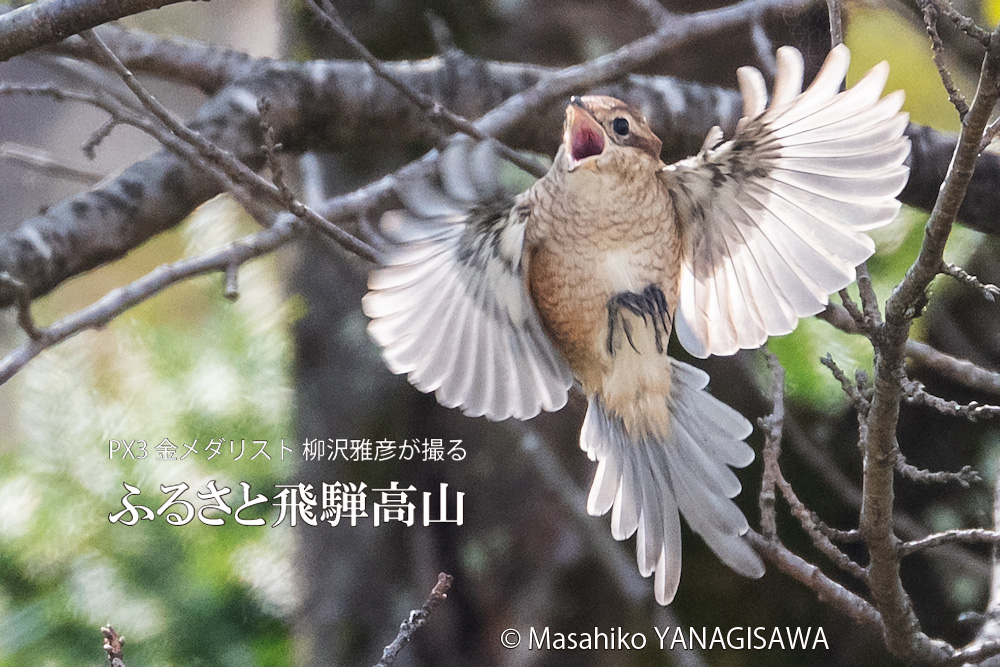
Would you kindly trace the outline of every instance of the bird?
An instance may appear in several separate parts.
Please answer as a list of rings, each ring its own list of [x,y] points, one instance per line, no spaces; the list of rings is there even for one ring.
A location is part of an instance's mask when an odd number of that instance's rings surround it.
[[[708,374],[667,354],[670,333],[696,359],[760,347],[770,336],[790,333],[800,319],[825,308],[830,295],[855,281],[857,267],[876,251],[868,231],[892,221],[899,209],[898,196],[908,177],[903,91],[883,95],[888,75],[888,63],[879,63],[852,87],[842,90],[851,56],[847,46],[833,47],[810,86],[803,91],[803,57],[793,46],[778,48],[770,103],[763,75],[754,67],[740,67],[736,76],[744,108],[731,139],[713,126],[698,154],[670,165],[660,160],[661,143],[638,108],[606,95],[573,96],[566,108],[561,144],[546,174],[517,195],[507,192],[496,175],[504,168],[491,143],[457,139],[439,154],[435,175],[401,182],[396,189],[404,208],[384,213],[379,225],[385,257],[371,273],[362,306],[387,367],[446,406],[492,420],[525,419],[562,408],[575,385],[588,399],[579,445],[597,465],[585,508],[594,517],[611,513],[611,533],[619,541],[636,535],[636,562],[643,577],[654,575],[655,600],[664,606],[674,600],[681,578],[681,517],[723,563],[747,578],[764,575],[764,563],[745,537],[750,525],[733,500],[742,489],[735,471],[754,460],[750,421],[707,391]]]

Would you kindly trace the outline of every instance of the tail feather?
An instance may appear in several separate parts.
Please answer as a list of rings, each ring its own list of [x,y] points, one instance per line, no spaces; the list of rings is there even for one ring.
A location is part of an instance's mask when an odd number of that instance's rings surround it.
[[[612,535],[621,541],[637,533],[637,564],[643,577],[655,573],[656,600],[667,605],[675,595],[680,578],[681,554],[680,515],[724,563],[746,577],[761,577],[765,567],[743,536],[749,530],[747,520],[731,499],[739,493],[742,486],[730,467],[744,467],[753,460],[754,452],[743,440],[753,428],[739,413],[703,391],[709,377],[698,369],[671,359],[673,382],[668,402],[672,421],[666,438],[629,437],[620,417],[607,413],[598,396],[591,397],[581,436],[581,446],[598,465],[588,500],[588,512],[594,516],[612,512]]]

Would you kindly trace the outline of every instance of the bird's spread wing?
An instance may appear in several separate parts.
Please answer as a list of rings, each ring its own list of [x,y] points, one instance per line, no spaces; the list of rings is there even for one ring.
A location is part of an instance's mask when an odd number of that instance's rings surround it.
[[[441,187],[425,178],[404,183],[396,189],[408,210],[386,213],[380,228],[386,239],[385,263],[371,274],[362,309],[371,319],[368,330],[383,350],[384,359],[393,373],[406,373],[411,383],[424,392],[434,392],[443,406],[460,408],[468,415],[500,420],[510,417],[526,420],[542,410],[558,410],[565,404],[572,377],[568,367],[547,338],[525,287],[522,254],[525,216],[515,205],[515,198],[501,191],[496,153],[489,143],[474,144],[465,139],[452,143],[437,161]]]
[[[829,295],[854,281],[855,267],[874,253],[874,244],[865,231],[890,222],[900,207],[895,197],[907,181],[909,142],[902,134],[909,117],[899,112],[903,99],[902,90],[881,98],[889,67],[883,61],[848,91],[840,92],[850,58],[846,46],[833,48],[813,83],[801,92],[803,65],[800,53],[789,46],[778,50],[774,95],[768,108],[763,76],[753,67],[738,71],[745,112],[731,141],[721,143],[722,131],[713,127],[699,155],[667,167],[661,174],[673,197],[681,230],[683,253],[679,301],[675,324],[679,339],[687,350],[699,358],[759,346],[768,336],[792,332],[799,318],[819,312],[827,305]]]

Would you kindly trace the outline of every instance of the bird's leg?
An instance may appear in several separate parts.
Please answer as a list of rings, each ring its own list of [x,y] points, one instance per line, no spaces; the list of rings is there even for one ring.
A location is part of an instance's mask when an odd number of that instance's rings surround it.
[[[672,323],[668,305],[664,294],[657,284],[649,284],[642,293],[628,292],[621,292],[611,297],[607,302],[608,320],[607,349],[610,355],[614,355],[614,336],[617,323],[621,322],[622,329],[631,347],[637,352],[639,352],[632,338],[631,323],[619,313],[623,309],[639,317],[647,324],[647,314],[653,324],[656,348],[658,353],[664,353],[664,338],[668,336]]]

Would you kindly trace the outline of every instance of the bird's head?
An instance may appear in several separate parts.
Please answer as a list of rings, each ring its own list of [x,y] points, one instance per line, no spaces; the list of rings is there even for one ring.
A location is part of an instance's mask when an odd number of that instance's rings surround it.
[[[562,157],[569,172],[581,169],[599,170],[610,164],[634,162],[637,154],[649,156],[658,163],[662,143],[651,130],[642,114],[635,108],[617,99],[606,96],[573,96],[567,108],[564,128]]]

